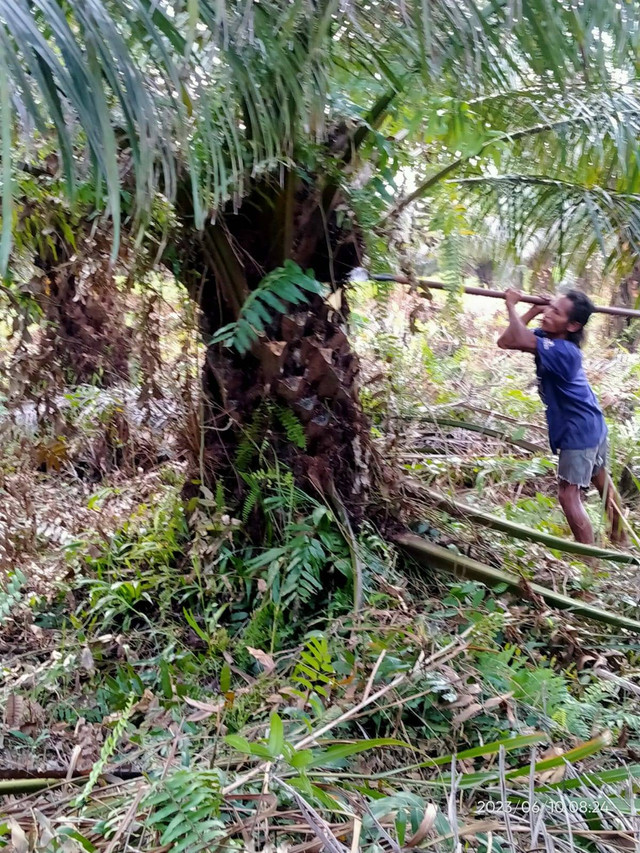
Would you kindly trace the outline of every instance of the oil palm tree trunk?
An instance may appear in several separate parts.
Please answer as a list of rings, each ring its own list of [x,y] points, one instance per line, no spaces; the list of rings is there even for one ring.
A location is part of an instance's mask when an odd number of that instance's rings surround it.
[[[291,469],[299,486],[316,495],[335,496],[356,524],[362,519],[369,494],[369,466],[371,451],[368,425],[358,399],[359,362],[347,338],[348,307],[340,286],[349,271],[360,264],[360,247],[356,230],[342,231],[337,224],[334,209],[338,199],[335,191],[326,194],[320,186],[309,189],[290,173],[284,180],[267,179],[254,188],[236,214],[230,209],[200,232],[185,228],[179,249],[181,279],[201,309],[205,343],[218,328],[237,319],[241,304],[265,275],[289,259],[314,272],[317,280],[333,282],[331,300],[316,295],[305,305],[276,316],[264,334],[244,356],[217,344],[208,346],[203,371],[203,386],[206,403],[202,435],[204,453],[199,453],[206,481],[222,481],[229,496],[239,499],[247,487],[242,474],[270,463],[259,452],[264,438],[269,436],[270,452]],[[185,192],[180,215],[183,222],[190,222],[189,197]],[[324,208],[323,196],[331,198],[329,209]]]

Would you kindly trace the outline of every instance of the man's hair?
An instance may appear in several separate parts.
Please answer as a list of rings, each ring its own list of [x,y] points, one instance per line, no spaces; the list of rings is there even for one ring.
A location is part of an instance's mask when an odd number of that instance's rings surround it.
[[[595,306],[586,294],[577,290],[570,290],[565,295],[572,303],[572,308],[569,315],[569,321],[579,323],[581,328],[574,332],[567,333],[567,339],[578,346],[582,343],[584,335],[584,327],[595,310]]]

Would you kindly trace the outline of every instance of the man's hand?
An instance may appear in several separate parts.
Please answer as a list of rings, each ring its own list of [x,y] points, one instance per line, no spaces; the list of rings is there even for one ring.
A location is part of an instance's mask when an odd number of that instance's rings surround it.
[[[515,306],[520,300],[522,295],[519,291],[512,288],[508,288],[505,293],[505,299],[507,308],[511,308]]]
[[[510,287],[505,293],[505,297],[509,318],[509,324],[498,340],[498,346],[503,349],[518,350],[535,354],[537,347],[537,339],[534,333],[527,328],[527,324],[537,313],[538,306],[532,306],[521,318],[514,308],[522,297],[521,292]]]
[[[539,305],[535,305],[530,309],[530,313],[532,317],[536,316],[544,312],[544,311],[554,297],[554,295],[547,292],[533,294],[537,297],[544,300],[544,303]]]

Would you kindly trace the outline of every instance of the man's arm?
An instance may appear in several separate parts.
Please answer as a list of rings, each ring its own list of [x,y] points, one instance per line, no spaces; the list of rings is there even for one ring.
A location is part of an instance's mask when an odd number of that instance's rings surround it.
[[[533,305],[521,318],[516,311],[516,305],[520,299],[520,293],[513,289],[508,289],[506,293],[506,302],[509,319],[509,324],[496,343],[500,348],[535,353],[537,348],[536,336],[527,328],[527,324],[544,310],[544,305]]]

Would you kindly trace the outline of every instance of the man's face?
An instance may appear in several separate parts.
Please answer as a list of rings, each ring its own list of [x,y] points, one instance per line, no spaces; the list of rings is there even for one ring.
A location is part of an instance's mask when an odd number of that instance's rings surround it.
[[[579,330],[580,324],[569,320],[570,315],[573,305],[572,301],[568,297],[560,296],[553,299],[544,310],[541,324],[541,328],[548,334],[555,337],[560,337]]]

